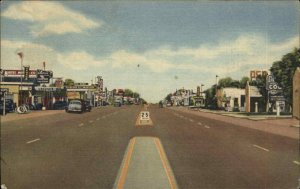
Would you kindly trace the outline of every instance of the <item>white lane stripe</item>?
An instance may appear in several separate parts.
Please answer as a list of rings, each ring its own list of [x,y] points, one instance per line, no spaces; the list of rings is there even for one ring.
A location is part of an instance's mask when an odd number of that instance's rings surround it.
[[[93,123],[93,120],[90,120],[89,123]]]
[[[253,147],[255,147],[265,151],[270,152],[268,151],[270,150],[265,148],[254,144]]]
[[[99,118],[95,119],[98,120],[99,120]]]
[[[300,165],[300,162],[296,161],[294,161],[292,162],[298,165]]]
[[[27,144],[29,144],[40,140],[40,138],[38,138],[27,142]]]
[[[77,126],[81,127],[85,124],[81,123]]]
[[[206,125],[203,127],[207,128],[211,128],[209,126]]]
[[[199,125],[202,125],[202,123],[200,122],[196,123]]]
[[[193,119],[189,119],[190,122],[194,122],[194,120]]]

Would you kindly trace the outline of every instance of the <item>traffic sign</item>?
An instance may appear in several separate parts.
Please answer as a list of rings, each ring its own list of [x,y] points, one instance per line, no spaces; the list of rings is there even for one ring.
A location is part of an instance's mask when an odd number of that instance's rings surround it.
[[[153,124],[153,123],[150,117],[150,112],[148,111],[141,111],[139,114],[139,115],[136,122],[136,126],[142,126],[146,125],[145,126],[147,125],[152,126]]]
[[[150,112],[148,111],[142,111],[140,114],[140,119],[143,120],[149,120],[150,118]]]

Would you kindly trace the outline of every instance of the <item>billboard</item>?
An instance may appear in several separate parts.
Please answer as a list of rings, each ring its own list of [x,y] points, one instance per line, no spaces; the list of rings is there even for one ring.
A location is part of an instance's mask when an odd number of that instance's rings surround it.
[[[20,77],[24,75],[23,70],[2,70],[1,73],[2,76],[7,77]],[[27,75],[28,73],[28,78],[36,78],[37,76],[37,71],[35,70],[29,70],[29,67],[27,71],[28,71]]]
[[[253,80],[257,80],[255,79],[259,76],[267,76],[268,75],[268,71],[260,70],[251,70],[250,73],[250,80],[252,81]]]
[[[37,73],[37,83],[48,83],[50,82],[50,78],[54,77],[53,76],[53,75],[52,71],[39,70],[38,68]]]

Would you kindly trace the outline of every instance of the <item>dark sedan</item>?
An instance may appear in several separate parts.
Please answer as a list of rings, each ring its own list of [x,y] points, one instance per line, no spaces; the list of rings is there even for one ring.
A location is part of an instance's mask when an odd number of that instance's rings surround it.
[[[56,110],[62,110],[66,109],[66,108],[68,105],[69,104],[65,101],[56,101],[53,105],[53,109]]]

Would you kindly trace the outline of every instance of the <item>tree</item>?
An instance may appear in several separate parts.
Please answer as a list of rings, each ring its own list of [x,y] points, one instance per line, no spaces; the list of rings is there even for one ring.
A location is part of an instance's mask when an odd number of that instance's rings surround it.
[[[65,79],[64,86],[71,87],[69,86],[74,86],[74,82],[75,83],[73,79]]]
[[[250,81],[250,78],[248,77],[243,77],[240,81],[240,88],[245,89],[248,81]]]
[[[212,85],[210,88],[204,91],[206,99],[205,97],[205,101],[206,107],[211,106],[211,108],[216,108],[217,106],[216,90],[216,85]]]
[[[130,89],[125,89],[124,94],[124,96],[128,97],[132,97],[133,95],[133,91]]]
[[[132,97],[137,98],[141,97],[140,96],[140,94],[136,92],[133,92],[132,96],[133,95]]]
[[[218,87],[221,88],[230,87],[232,82],[233,82],[233,79],[231,77],[227,77],[225,78],[221,78],[218,83]]]
[[[240,81],[236,80],[234,80],[230,77],[225,77],[227,78],[221,78],[218,83],[218,88],[224,88],[229,87],[240,88]]]
[[[169,102],[171,102],[172,93],[170,93],[165,97],[165,101],[166,100]]]
[[[293,101],[293,96],[292,98],[293,92],[293,76],[297,67],[300,67],[300,49],[296,47],[293,51],[283,56],[281,60],[279,61],[274,62],[270,70],[273,75],[275,80],[278,84],[283,90],[283,94],[286,99],[286,100],[289,105],[292,105]]]

